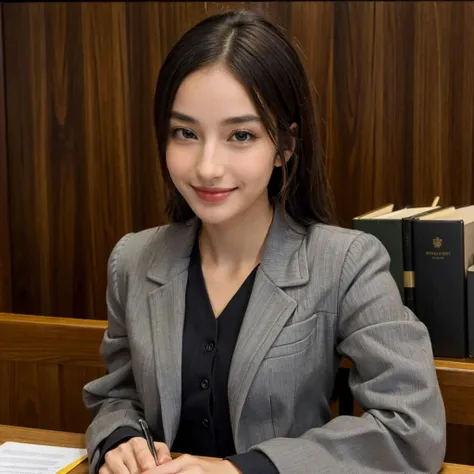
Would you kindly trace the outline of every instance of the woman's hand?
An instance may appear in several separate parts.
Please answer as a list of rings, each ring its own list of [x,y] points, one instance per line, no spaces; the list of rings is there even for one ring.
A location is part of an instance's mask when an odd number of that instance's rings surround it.
[[[241,471],[229,461],[215,458],[193,456],[185,454],[163,465],[158,466],[146,471],[144,474],[211,474],[241,474]]]
[[[144,438],[134,437],[106,453],[104,465],[99,469],[99,474],[140,474],[156,466],[154,459]],[[155,443],[155,445],[160,465],[171,461],[170,451],[165,443]]]

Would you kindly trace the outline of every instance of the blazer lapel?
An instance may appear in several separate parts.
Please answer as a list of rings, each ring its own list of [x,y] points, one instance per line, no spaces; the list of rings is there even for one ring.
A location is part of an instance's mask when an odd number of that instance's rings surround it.
[[[187,271],[183,271],[172,282],[157,289],[149,294],[149,307],[151,319],[153,350],[155,361],[156,377],[158,384],[158,391],[160,398],[162,420],[166,443],[171,446],[176,434],[180,419],[181,389],[182,336],[184,323],[184,312]]]
[[[232,427],[237,451],[239,452],[243,449],[239,445],[238,426],[243,407],[253,380],[266,354],[296,307],[296,302],[273,284],[259,268],[255,281],[254,287],[244,319],[234,353],[229,375],[228,393]]]
[[[166,443],[171,446],[177,434],[181,412],[182,372],[182,342],[184,323],[186,289],[188,273],[189,259],[198,227],[198,222],[196,218],[188,225],[176,225],[168,228],[170,234],[167,238],[167,247],[159,252],[161,257],[155,261],[147,275],[149,279],[157,283],[158,287],[149,293],[148,298],[153,344],[153,350],[164,434]]]
[[[290,220],[291,228],[286,222],[279,206],[277,206],[274,219],[268,236],[262,261],[258,270],[249,304],[244,318],[232,361],[229,376],[228,393],[232,427],[237,451],[245,450],[246,446],[241,445],[238,433],[238,427],[243,407],[253,380],[266,354],[298,305],[282,288],[304,285],[309,280],[305,248],[303,244],[306,231]]]

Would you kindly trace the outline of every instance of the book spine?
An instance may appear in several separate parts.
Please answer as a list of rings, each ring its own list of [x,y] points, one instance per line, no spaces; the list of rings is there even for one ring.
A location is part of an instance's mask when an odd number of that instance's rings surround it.
[[[401,298],[404,302],[403,262],[402,225],[400,220],[388,220],[369,219],[365,220],[354,220],[354,228],[373,235],[384,245],[390,257],[390,272],[396,283],[400,293]]]
[[[462,221],[422,221],[414,220],[413,225],[413,242],[416,282],[416,315],[427,326],[430,336],[435,357],[467,357],[468,352],[467,343],[466,305],[465,290],[466,283],[464,257],[464,230]]]
[[[474,357],[474,266],[470,267],[467,273],[467,317],[468,335],[468,339],[469,357]]]
[[[404,287],[404,304],[415,313],[415,277],[414,266],[413,243],[412,231],[413,227],[413,219],[403,219],[402,222],[403,257]]]

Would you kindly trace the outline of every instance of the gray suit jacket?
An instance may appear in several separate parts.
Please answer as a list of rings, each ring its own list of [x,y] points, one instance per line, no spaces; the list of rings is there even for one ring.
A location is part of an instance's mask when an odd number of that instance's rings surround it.
[[[432,350],[426,328],[402,303],[397,287],[389,272],[389,256],[376,237],[356,231],[317,224],[304,231],[291,221],[290,228],[277,208],[232,360],[228,385],[231,421],[237,453],[256,448],[269,456],[282,474],[332,473],[435,473],[440,469],[445,453],[445,412],[434,367]],[[156,438],[171,446],[176,435],[180,416],[182,339],[187,268],[198,225],[197,218],[189,224],[174,224],[125,235],[116,246],[109,259],[107,300],[109,324],[100,349],[109,373],[84,387],[84,402],[95,417],[86,434],[91,469],[96,469],[100,443],[118,427],[127,425],[139,430],[138,417],[145,416]],[[361,417],[343,416],[331,419],[330,398],[341,355],[353,360],[349,383],[355,398],[365,411]]]

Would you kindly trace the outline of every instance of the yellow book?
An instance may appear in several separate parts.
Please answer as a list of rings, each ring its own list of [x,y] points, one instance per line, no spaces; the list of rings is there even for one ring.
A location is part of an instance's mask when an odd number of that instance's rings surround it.
[[[86,454],[74,461],[70,464],[57,472],[56,474],[65,474],[71,471],[80,464],[88,458],[87,454]]]

